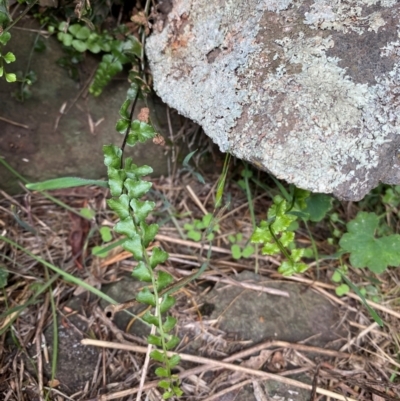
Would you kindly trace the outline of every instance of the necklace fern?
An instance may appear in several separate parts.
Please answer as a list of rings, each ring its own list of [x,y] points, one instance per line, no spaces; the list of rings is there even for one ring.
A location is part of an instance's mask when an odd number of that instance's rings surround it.
[[[148,343],[158,347],[149,354],[156,361],[163,365],[155,370],[157,376],[161,378],[159,385],[164,391],[163,398],[166,399],[183,394],[178,382],[177,377],[172,374],[172,369],[180,362],[180,357],[176,355],[169,357],[168,352],[178,344],[179,338],[171,333],[177,322],[175,318],[165,315],[175,303],[175,298],[169,294],[160,295],[163,290],[172,283],[173,278],[170,274],[154,268],[167,261],[169,254],[158,247],[154,247],[149,256],[146,249],[154,239],[159,229],[158,224],[147,224],[146,219],[155,207],[155,202],[140,199],[151,189],[152,183],[142,178],[153,172],[152,168],[146,165],[140,166],[135,165],[130,157],[123,160],[123,149],[113,145],[103,146],[104,160],[107,169],[109,186],[112,198],[108,200],[108,206],[121,218],[114,228],[117,233],[127,236],[127,240],[123,243],[123,248],[132,254],[138,263],[131,274],[136,278],[150,285],[137,294],[137,301],[150,306],[154,308],[152,312],[148,311],[143,317],[144,321],[156,327],[156,333],[148,336]],[[137,120],[132,121],[131,117],[138,93],[134,90],[128,93],[128,97],[120,109],[121,118],[117,123],[117,130],[125,135],[124,144],[134,146],[138,143],[154,138],[156,134],[152,126],[146,122]],[[131,113],[127,112],[132,102]]]

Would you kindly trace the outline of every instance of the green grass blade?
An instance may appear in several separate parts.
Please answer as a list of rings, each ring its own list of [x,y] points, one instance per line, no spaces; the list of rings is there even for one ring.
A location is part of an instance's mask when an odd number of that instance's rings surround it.
[[[215,208],[216,209],[221,206],[224,189],[227,175],[231,157],[231,153],[227,153],[225,159],[222,173],[220,177],[219,178],[216,191],[216,195]]]
[[[83,218],[87,218],[81,215],[80,212],[69,206],[63,202],[45,192],[42,192],[42,195],[56,204],[73,213]],[[4,165],[7,169],[25,184],[29,184],[29,181],[15,170],[5,161],[3,157],[0,157],[0,163]],[[90,220],[92,219],[87,219]]]
[[[5,161],[4,157],[0,157],[0,163],[3,164],[6,169],[7,169],[14,175],[19,179],[26,184],[27,182],[28,184],[28,180],[21,175],[14,169]]]
[[[340,270],[336,270],[341,274],[343,280],[347,283],[350,288],[360,297],[361,301],[367,309],[374,320],[381,328],[384,324],[383,321],[375,310],[370,307],[366,299],[359,290],[356,285],[354,285]]]
[[[290,195],[278,179],[276,179],[271,173],[270,176],[277,186],[282,194],[284,196],[288,203],[289,203],[292,201],[292,197]]]
[[[58,178],[35,183],[30,183],[25,185],[27,189],[33,190],[42,191],[67,188],[76,187],[87,185],[94,185],[108,188],[108,181],[102,180],[97,180],[87,179],[76,177],[64,177]]]
[[[83,288],[97,296],[112,304],[117,304],[119,303],[99,290],[93,287],[87,283],[79,279],[57,267],[43,259],[35,255],[23,247],[11,240],[3,236],[0,236],[0,241],[4,241],[22,251],[38,262],[49,268],[64,278],[65,280]]]

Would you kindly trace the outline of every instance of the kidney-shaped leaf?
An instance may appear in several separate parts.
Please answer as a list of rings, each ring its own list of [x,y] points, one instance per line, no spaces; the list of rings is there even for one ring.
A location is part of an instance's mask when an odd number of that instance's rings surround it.
[[[368,267],[373,273],[382,273],[389,266],[396,266],[400,265],[400,235],[396,234],[380,238],[375,238],[375,232],[379,225],[379,218],[375,213],[359,212],[355,219],[347,224],[348,233],[344,234],[341,239],[339,245],[346,251],[350,253],[350,261],[353,266],[359,268]]]

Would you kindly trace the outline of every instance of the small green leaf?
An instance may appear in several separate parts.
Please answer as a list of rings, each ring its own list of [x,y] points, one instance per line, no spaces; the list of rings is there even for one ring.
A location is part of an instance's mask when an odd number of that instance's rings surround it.
[[[135,235],[134,237],[130,237],[130,239],[124,242],[123,247],[126,251],[131,252],[135,259],[139,261],[143,259],[143,251],[141,242],[140,237],[139,235]]]
[[[128,119],[122,118],[118,120],[115,128],[117,132],[122,133],[120,134],[125,134],[130,124],[130,122]]]
[[[102,226],[99,231],[101,231],[100,232],[103,242],[110,242],[112,239],[112,235],[111,230],[110,228],[106,226]]]
[[[166,334],[167,333],[173,329],[176,325],[177,321],[177,319],[171,316],[167,316],[163,325],[163,330]]]
[[[117,197],[121,195],[126,175],[125,171],[121,169],[117,169],[115,168],[109,167],[107,171],[109,180],[108,182],[110,190],[111,195],[115,197]]]
[[[306,264],[302,262],[296,262],[294,263],[295,273],[300,274],[301,274],[308,270],[309,268],[310,267]]]
[[[3,58],[7,64],[11,63],[16,61],[16,58],[14,54],[10,52],[9,52],[4,56],[3,57]]]
[[[132,100],[128,99],[126,100],[125,100],[121,107],[119,111],[119,114],[124,121],[128,121],[128,124],[130,119],[130,114],[128,110]],[[127,124],[125,129],[129,126]],[[117,127],[117,131],[120,132],[118,129]]]
[[[4,67],[2,66],[0,66],[0,77],[3,77],[4,71]]]
[[[304,250],[303,256],[304,258],[308,258],[310,259],[315,258],[314,251],[311,246],[307,248],[303,248]]]
[[[128,157],[125,161],[125,169],[127,173],[127,177],[136,180],[141,177],[146,176],[152,173],[153,169],[149,166],[145,165],[139,167],[132,163],[132,159]]]
[[[84,26],[82,26],[79,30],[79,31],[74,34],[77,39],[83,40],[88,39],[91,33],[90,29],[88,27]]]
[[[136,82],[131,82],[130,88],[127,91],[127,99],[131,101],[133,101],[136,97],[138,89],[138,86]]]
[[[339,285],[341,286],[336,287],[335,291],[337,295],[341,297],[342,296],[347,294],[348,292],[349,294],[350,289],[348,285],[343,283],[343,284]]]
[[[298,217],[291,215],[287,214],[279,215],[281,214],[277,215],[275,221],[272,223],[271,228],[275,233],[279,233],[287,230],[290,225],[292,221],[293,221]]]
[[[258,244],[266,243],[270,242],[273,238],[268,228],[266,227],[256,227],[255,231],[254,232],[251,237],[251,242],[254,243],[260,243]]]
[[[162,345],[162,341],[160,337],[150,334],[147,338],[148,345],[149,344],[154,345],[158,347],[161,347]]]
[[[71,34],[62,32],[59,32],[57,35],[58,40],[62,42],[64,46],[69,47],[71,46],[73,40],[73,36]]]
[[[165,344],[167,350],[170,350],[174,348],[178,345],[180,341],[179,337],[175,336],[172,336],[170,340]],[[171,366],[171,363],[170,366],[171,368],[176,365]],[[179,361],[178,362],[179,364]]]
[[[64,32],[66,31],[68,27],[68,23],[66,21],[62,21],[58,26],[58,30]]]
[[[189,223],[185,223],[184,225],[184,229],[188,231],[193,230],[194,230],[194,225]]]
[[[332,281],[338,283],[342,281],[341,275],[339,271],[336,270],[332,276],[331,279]]]
[[[212,241],[214,239],[215,235],[213,233],[209,233],[206,237],[206,238],[208,241]]]
[[[142,51],[142,46],[141,44],[135,36],[131,35],[129,35],[127,39],[123,44],[121,50],[126,54],[134,56],[140,59],[142,56],[141,57]]]
[[[142,318],[145,322],[151,325],[153,325],[157,327],[159,327],[159,321],[157,317],[153,315],[152,315],[148,310]]]
[[[141,222],[140,225],[142,231],[143,245],[145,247],[147,247],[154,239],[158,232],[159,228],[160,227],[156,224],[147,225],[145,222]]]
[[[106,201],[108,205],[112,210],[116,212],[120,219],[123,220],[129,217],[130,216],[129,205],[129,198],[127,194],[123,194],[117,199],[110,199]]]
[[[317,193],[312,193],[306,200],[306,208],[302,211],[309,214],[309,219],[314,222],[318,222],[322,220],[325,216],[328,211],[332,208],[332,204],[333,198],[329,195]]]
[[[10,83],[15,82],[16,82],[17,79],[16,74],[12,73],[6,73],[5,76],[6,81]]]
[[[248,179],[252,177],[253,175],[252,171],[247,168],[247,167],[246,165],[246,169],[242,170],[241,175],[243,178],[247,178]]]
[[[204,215],[202,219],[205,229],[206,228],[210,225],[211,221],[212,223],[213,215],[211,213],[207,213],[209,214]]]
[[[96,216],[96,212],[92,209],[85,207],[80,209],[80,215],[87,219],[91,219]]]
[[[166,358],[165,354],[162,353],[158,350],[154,350],[150,353],[150,357],[156,361],[162,363],[164,363]]]
[[[79,52],[83,53],[84,52],[87,50],[87,46],[86,43],[80,40],[75,39],[74,41],[73,39],[71,43],[73,48]]]
[[[142,260],[137,265],[132,272],[132,276],[143,282],[151,282],[152,280],[152,275],[147,267]]]
[[[161,367],[159,367],[155,369],[155,372],[156,376],[161,377],[168,377],[170,376],[169,371],[165,368]],[[154,357],[153,359],[155,359]]]
[[[296,273],[295,265],[293,262],[289,261],[284,261],[278,269],[278,272],[282,274],[284,276],[288,277]]]
[[[121,163],[122,151],[120,148],[114,145],[104,145],[103,148],[104,159],[104,163],[107,167],[120,168]]]
[[[177,354],[173,355],[169,360],[169,364],[171,369],[172,368],[176,366],[180,363],[181,359],[181,357]],[[179,342],[179,339],[178,340]]]
[[[91,52],[95,54],[99,53],[101,50],[101,48],[98,43],[94,42],[87,42],[86,45],[87,45],[87,49]]]
[[[187,236],[188,238],[194,240],[192,241],[198,242],[200,241],[202,236],[200,232],[196,231],[189,231],[187,234]]]
[[[167,287],[169,285],[174,281],[173,277],[168,273],[163,271],[159,271],[158,273],[157,280],[157,287],[158,291],[160,291]]]
[[[128,196],[132,199],[133,198],[139,198],[141,197],[149,191],[152,186],[152,183],[147,181],[140,180],[136,181],[132,179],[129,178],[125,180],[124,186],[128,192]]]
[[[228,238],[229,242],[234,243],[236,242],[236,237],[233,235],[228,235]]]
[[[294,232],[288,231],[284,231],[286,232],[283,232],[280,238],[281,243],[284,247],[288,247],[291,243],[293,243],[295,235]]]
[[[4,47],[5,46],[11,38],[11,34],[7,31],[8,32],[2,32],[4,33],[0,34],[0,45],[1,43]]]
[[[136,237],[137,233],[136,227],[131,216],[130,218],[130,216],[125,219],[119,221],[114,227],[115,232],[125,235],[130,238]]]
[[[163,313],[167,312],[176,302],[176,300],[173,296],[169,295],[165,295],[167,296],[164,296],[160,305],[160,312]]]
[[[167,252],[164,251],[158,247],[154,247],[150,258],[150,265],[153,270],[157,265],[162,264],[167,260],[169,256]]]
[[[146,219],[149,213],[154,210],[155,204],[155,203],[151,201],[140,201],[136,199],[132,199],[130,203],[130,205],[134,213],[134,217],[137,224],[138,223]]]
[[[170,388],[170,384],[169,382],[165,380],[162,380],[158,382],[158,387],[162,388],[166,390],[169,390]]]
[[[79,24],[73,24],[68,27],[68,31],[73,35],[76,36],[77,34],[80,30],[82,26]],[[63,25],[62,29],[59,28],[60,30],[64,30],[65,28]]]
[[[292,259],[296,262],[298,262],[303,256],[304,252],[304,248],[295,248],[297,249],[293,249],[291,252]]]
[[[242,257],[247,258],[254,254],[255,250],[251,245],[249,245],[245,247],[242,251]]]
[[[144,288],[137,294],[136,298],[138,302],[146,304],[154,307],[156,304],[155,296],[154,295],[148,288]]]
[[[236,244],[235,244],[231,246],[232,257],[235,259],[240,259],[242,256],[242,254],[240,246]]]
[[[131,126],[131,130],[129,133],[127,140],[127,144],[131,146],[135,145],[137,141],[143,143],[150,139],[153,139],[155,135],[155,132],[152,126],[144,122],[143,122],[137,120],[133,121]]]
[[[265,243],[265,244],[262,249],[262,254],[265,255],[272,255],[280,253],[280,250],[279,246],[275,243]]]

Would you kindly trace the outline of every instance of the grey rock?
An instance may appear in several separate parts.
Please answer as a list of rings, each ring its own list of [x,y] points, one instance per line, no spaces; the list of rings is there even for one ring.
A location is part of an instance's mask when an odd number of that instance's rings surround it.
[[[152,36],[147,41],[146,50],[151,66],[156,91],[166,103],[201,125],[206,133],[221,149],[272,173],[279,178],[314,192],[331,193],[343,200],[359,200],[380,182],[400,184],[400,161],[398,157],[400,145],[400,46],[399,31],[400,2],[393,0],[239,0],[234,1],[174,0],[172,9],[164,21],[160,19]]]
[[[250,340],[254,344],[270,340],[287,341],[293,343],[301,342],[307,340],[307,344],[319,347],[327,347],[331,348],[340,347],[341,339],[345,338],[346,332],[343,327],[339,327],[338,322],[340,321],[339,312],[327,299],[310,289],[296,283],[279,282],[263,280],[259,275],[246,271],[239,274],[234,278],[240,282],[248,282],[288,292],[289,298],[263,293],[259,293],[235,286],[227,287],[218,284],[207,296],[209,302],[214,304],[215,308],[210,316],[211,320],[215,319],[219,322],[218,327],[222,330],[243,340]]]

